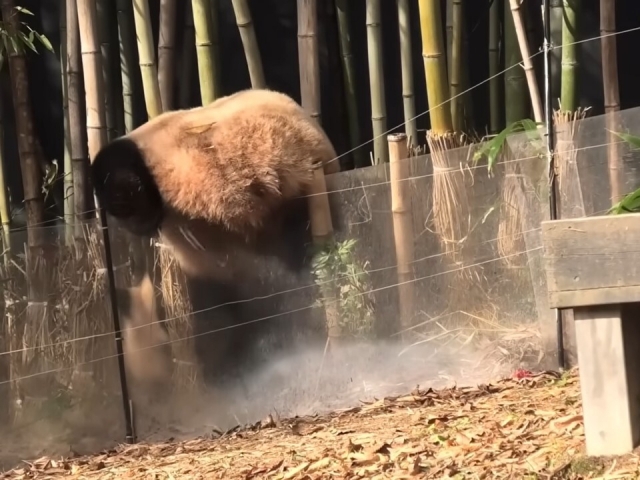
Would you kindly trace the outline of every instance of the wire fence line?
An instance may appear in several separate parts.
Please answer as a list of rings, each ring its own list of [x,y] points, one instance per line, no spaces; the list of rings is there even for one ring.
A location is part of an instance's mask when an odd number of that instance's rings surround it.
[[[503,256],[448,270],[402,282],[398,282],[387,286],[375,288],[352,295],[352,298],[366,295],[380,291],[445,275],[488,264],[508,258],[530,253],[541,250],[542,246],[530,249]],[[299,308],[290,310],[233,325],[191,335],[131,351],[133,353],[172,344],[190,339],[224,331],[272,319],[286,315],[320,307],[320,305],[314,304]],[[78,363],[70,367],[65,367],[27,375],[0,382],[0,385],[12,383],[26,379],[59,372],[67,371],[82,365],[90,364],[110,359],[120,357],[119,353],[109,356]],[[340,302],[341,300],[328,302],[324,305],[332,305]],[[108,334],[113,335],[114,331]]]

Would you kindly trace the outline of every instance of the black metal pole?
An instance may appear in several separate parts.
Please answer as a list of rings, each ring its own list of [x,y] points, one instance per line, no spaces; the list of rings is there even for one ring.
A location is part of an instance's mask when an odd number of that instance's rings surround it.
[[[557,186],[554,155],[555,141],[555,132],[553,122],[553,114],[551,88],[551,20],[551,8],[550,4],[551,0],[543,0],[544,46],[543,44],[544,58],[544,75],[545,97],[545,120],[547,132],[547,147],[549,174],[550,185],[549,190],[550,220],[554,220],[558,218],[557,200]],[[561,310],[556,309],[557,354],[560,369],[565,369],[565,357],[563,324]]]
[[[99,206],[99,214],[104,242],[105,258],[105,265],[108,278],[110,303],[113,321],[120,380],[125,422],[126,442],[130,444],[135,442],[127,381],[123,355],[122,339],[122,335],[120,323],[115,280],[113,269],[113,262],[106,213],[103,208]]]

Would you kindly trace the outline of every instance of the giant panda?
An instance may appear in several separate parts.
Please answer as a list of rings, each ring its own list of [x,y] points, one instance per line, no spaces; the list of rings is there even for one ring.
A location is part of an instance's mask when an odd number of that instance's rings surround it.
[[[92,183],[101,206],[133,235],[154,237],[170,249],[187,276],[187,284],[194,311],[225,304],[211,312],[197,315],[194,321],[196,354],[202,363],[206,378],[214,383],[239,376],[239,369],[266,330],[268,322],[230,328],[275,313],[263,303],[237,301],[259,295],[255,274],[255,258],[276,258],[290,271],[297,274],[308,271],[309,216],[306,197],[314,178],[314,169],[323,168],[329,173],[339,170],[334,147],[321,127],[290,96],[270,90],[250,89],[223,97],[206,106],[163,113],[104,147],[96,156],[91,166]],[[223,329],[212,336],[206,332]]]

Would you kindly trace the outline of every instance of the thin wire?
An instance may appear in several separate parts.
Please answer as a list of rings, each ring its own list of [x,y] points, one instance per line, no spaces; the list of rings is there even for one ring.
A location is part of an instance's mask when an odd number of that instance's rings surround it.
[[[386,135],[396,129],[428,113],[432,110],[440,107],[451,101],[455,98],[462,96],[512,69],[521,65],[521,63],[513,65],[465,90],[436,106],[426,110],[392,128],[349,150],[329,161],[326,163],[331,163],[360,148],[365,146],[379,138]],[[194,312],[192,312],[188,315],[193,315],[225,306],[237,303],[247,302],[259,299],[268,298],[280,294],[287,293],[301,289],[313,287],[315,285],[307,285],[307,286],[283,291],[261,297],[230,302]],[[78,338],[43,346],[30,347],[23,349],[0,353],[0,356],[40,348],[45,348],[77,341],[89,339],[114,334],[110,331],[109,333],[99,334],[91,336]],[[575,45],[597,40],[611,36],[615,36],[640,30],[640,27],[635,27],[624,30],[605,34],[569,43],[565,45]],[[327,193],[338,193],[346,191],[370,187],[381,186],[390,183],[390,181],[386,181],[375,184],[363,185],[344,189],[336,190]],[[618,142],[612,142],[594,146],[591,146],[575,149],[576,151],[602,147],[614,144],[625,143],[623,140]],[[49,222],[49,221],[25,227],[20,227],[15,229],[11,229],[10,232],[27,230]],[[532,159],[539,158],[539,155],[528,157],[498,163],[503,164]],[[412,180],[433,176],[436,174],[429,174],[402,179],[399,181]],[[528,57],[532,59],[545,51],[540,49],[539,51]],[[173,319],[182,317],[176,317],[167,319],[152,323],[158,323],[167,322]],[[483,166],[477,165],[473,167],[466,167],[465,169],[485,168]],[[84,214],[97,212],[97,208],[82,213]],[[563,46],[550,46],[549,50],[555,50]],[[322,195],[326,193],[323,193],[307,195],[301,198],[318,195]],[[380,270],[395,268],[396,265],[388,267],[384,267]],[[429,256],[415,261],[413,263],[430,258]],[[326,282],[338,281],[333,279]],[[488,240],[488,242],[497,240],[498,239]],[[499,257],[503,259],[508,257]],[[440,272],[440,274],[449,272]],[[377,270],[372,270],[371,273]],[[285,313],[278,315],[284,315]],[[535,231],[536,229],[530,230]],[[471,267],[476,265],[471,265]]]
[[[463,91],[443,102],[435,107],[430,108],[378,135],[326,162],[326,164],[331,163],[371,143],[377,139],[386,135],[396,129],[401,127],[414,120],[450,102],[454,99],[460,97],[502,75],[514,68],[522,66],[522,61],[509,67]],[[608,33],[594,37],[565,44],[566,46],[580,44],[612,36],[620,35],[640,30],[640,27],[635,27],[620,31]],[[40,222],[40,223],[25,227],[19,227],[9,231],[21,231],[51,222],[51,221]],[[543,53],[545,50],[540,50],[529,57],[531,59]],[[556,46],[551,45],[550,50],[562,48],[562,45]],[[97,212],[96,208],[82,213],[85,214]]]
[[[346,274],[325,281],[276,292],[262,296],[255,297],[228,302],[209,307],[189,313],[188,315],[195,315],[226,306],[244,303],[272,298],[279,295],[296,292],[319,285],[335,282],[341,279],[355,274]],[[114,332],[106,332],[104,333],[70,339],[45,345],[41,345],[12,350],[4,352],[0,352],[0,356],[13,354],[28,351],[53,347],[110,335]],[[379,183],[347,188],[330,192],[335,193],[370,187],[386,185],[390,181],[379,182]],[[129,328],[134,329],[143,328],[155,324],[161,324],[184,317],[182,316],[176,316],[152,322],[148,324]],[[514,234],[499,237],[471,245],[477,246],[496,241],[505,238],[538,230],[538,228]],[[575,149],[576,153],[578,151],[604,147],[614,144],[625,143],[624,140],[602,144],[589,146]],[[446,253],[439,253],[412,261],[411,264],[446,255]],[[534,156],[528,157],[501,162],[498,165],[514,162],[534,159],[539,158],[539,154]],[[370,270],[364,273],[374,273],[398,267],[396,265]],[[413,180],[433,176],[433,173],[419,176],[411,177],[402,180]],[[596,216],[607,211],[601,211],[588,216]],[[484,166],[468,167],[471,168],[484,168]],[[443,172],[446,173],[459,173],[457,172]]]
[[[338,160],[348,154],[351,153],[388,134],[394,130],[428,113],[437,108],[439,108],[450,102],[454,99],[464,95],[486,83],[504,74],[515,67],[521,67],[523,62],[519,62],[459,93],[453,96],[436,106],[428,109],[384,132],[347,151],[331,160],[325,162],[328,164]],[[640,30],[640,27],[634,27],[629,29],[597,36],[582,40],[564,44],[568,46],[601,39],[609,36],[618,35]],[[530,56],[529,59],[532,59],[544,52],[544,50],[540,50]],[[552,46],[551,50],[562,48],[562,46]]]
[[[354,277],[367,274],[376,273],[396,268],[399,265],[395,264],[391,266],[382,267],[355,274],[345,274],[339,275],[331,279],[294,288],[279,291],[261,296],[227,302],[191,312],[185,315],[171,317],[128,328],[129,330],[133,330],[147,327],[157,324],[161,324],[180,319],[186,316],[190,316],[208,312],[226,306],[252,302],[252,301],[268,299],[276,296],[303,290],[314,287],[335,282],[343,278]],[[110,331],[61,341],[48,344],[28,347],[2,352],[0,352],[0,357],[2,356],[40,349],[49,348],[92,339],[113,335],[114,331]],[[506,238],[533,232],[540,230],[542,228],[538,227],[533,229],[508,235],[504,235],[499,237],[481,242],[471,244],[468,246],[480,246]],[[446,251],[412,260],[409,264],[413,264],[447,255]]]
[[[315,308],[321,305],[314,304],[284,312],[263,317],[249,321],[199,333],[130,351],[133,353],[163,346],[191,339],[256,323],[274,318]],[[429,279],[439,276],[464,270],[470,268],[483,265],[519,255],[527,254],[536,251],[540,250],[544,247],[535,247],[535,248],[495,258],[480,262],[474,264],[453,269],[386,286],[373,289],[349,296],[352,298],[365,295],[411,283]],[[62,372],[81,366],[118,357],[120,355],[116,354],[75,364],[69,367],[64,367],[36,373],[0,382],[0,385],[7,384],[43,375]],[[326,303],[330,305],[340,302],[340,300]]]

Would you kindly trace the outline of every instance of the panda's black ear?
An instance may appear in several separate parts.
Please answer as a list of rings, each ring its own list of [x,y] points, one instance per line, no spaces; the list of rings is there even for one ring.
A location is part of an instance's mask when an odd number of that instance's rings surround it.
[[[106,146],[98,153],[91,167],[92,182],[99,202],[111,216],[125,222],[125,228],[137,234],[150,234],[158,227],[162,211],[162,200],[156,183],[146,165],[143,151],[139,148],[133,140],[125,137],[117,139]]]

